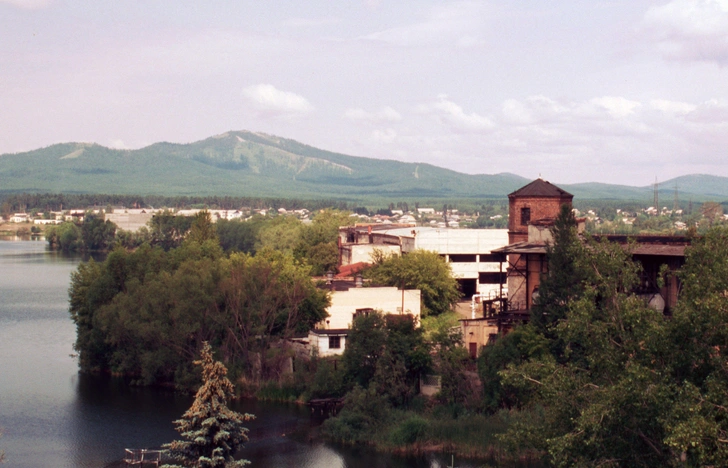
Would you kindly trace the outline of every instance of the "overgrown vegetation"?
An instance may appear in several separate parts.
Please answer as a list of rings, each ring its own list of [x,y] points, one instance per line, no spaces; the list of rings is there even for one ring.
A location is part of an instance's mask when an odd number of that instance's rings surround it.
[[[530,324],[517,328],[485,349],[479,359],[480,374],[484,385],[485,409],[493,413],[506,407],[513,415],[527,414],[529,418],[516,418],[499,438],[504,447],[517,451],[530,450],[542,454],[545,463],[556,466],[722,466],[728,463],[728,424],[725,417],[727,377],[725,370],[728,318],[725,292],[728,288],[728,230],[715,228],[702,238],[696,238],[687,253],[687,263],[679,273],[684,289],[671,319],[648,307],[645,301],[631,292],[638,279],[639,268],[631,259],[629,252],[618,246],[601,242],[582,244],[563,212],[556,230],[557,244],[549,251],[550,260],[561,267],[543,279],[540,295]]]

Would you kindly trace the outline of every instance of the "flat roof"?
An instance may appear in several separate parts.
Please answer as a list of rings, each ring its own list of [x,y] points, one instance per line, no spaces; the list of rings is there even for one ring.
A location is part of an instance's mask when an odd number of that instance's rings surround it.
[[[350,331],[349,329],[313,329],[309,332],[319,335],[347,335],[351,332]]]

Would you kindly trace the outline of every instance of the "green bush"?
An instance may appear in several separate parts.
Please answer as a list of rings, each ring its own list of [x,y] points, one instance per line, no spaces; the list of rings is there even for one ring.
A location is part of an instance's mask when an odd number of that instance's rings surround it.
[[[261,400],[276,401],[290,401],[292,402],[298,400],[300,393],[296,387],[296,386],[291,383],[284,383],[280,384],[275,382],[265,382],[256,393],[256,397]]]
[[[430,425],[429,421],[418,415],[411,415],[406,419],[394,428],[390,434],[390,439],[391,443],[397,446],[414,444],[416,442],[425,440]]]

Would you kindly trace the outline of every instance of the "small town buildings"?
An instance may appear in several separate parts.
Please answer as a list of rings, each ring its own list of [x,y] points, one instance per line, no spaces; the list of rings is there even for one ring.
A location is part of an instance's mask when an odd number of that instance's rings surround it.
[[[497,339],[498,331],[498,322],[491,316],[489,317],[478,317],[460,320],[463,342],[471,358],[477,358],[480,348]]]
[[[143,227],[145,227],[152,218],[155,212],[155,209],[114,209],[112,213],[107,213],[103,216],[106,221],[110,221],[117,225],[119,229],[132,232],[136,232]]]
[[[501,294],[507,273],[503,267],[505,256],[493,251],[508,244],[508,231],[501,229],[453,229],[430,227],[381,226],[374,224],[340,228],[339,236],[340,267],[358,263],[371,263],[373,253],[377,251],[387,255],[395,254],[399,255],[422,249],[436,252],[449,263],[465,297],[469,298],[476,294]]]
[[[418,323],[421,315],[421,290],[401,290],[395,287],[353,287],[342,290],[333,290],[331,296],[331,303],[327,311],[330,316],[316,325],[314,329],[310,331],[308,337],[311,350],[316,349],[320,356],[328,356],[342,354],[346,346],[347,337],[356,316],[369,314],[374,311],[378,311],[384,314],[412,315]]]
[[[308,341],[311,352],[316,354],[321,357],[329,357],[343,354],[346,344],[346,340],[350,329],[314,329],[309,332]]]
[[[26,213],[15,213],[9,218],[9,222],[14,223],[25,223],[30,221],[30,216]]]
[[[34,219],[32,224],[39,225],[55,225],[60,224],[63,222],[62,221],[55,219]]]

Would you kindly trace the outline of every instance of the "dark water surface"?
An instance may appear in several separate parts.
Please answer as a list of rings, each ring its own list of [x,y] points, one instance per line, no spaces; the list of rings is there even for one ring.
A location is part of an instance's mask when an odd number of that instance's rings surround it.
[[[45,242],[15,241],[0,241],[0,426],[4,432],[0,445],[6,456],[5,466],[28,468],[102,467],[119,466],[126,448],[158,447],[176,437],[172,424],[190,405],[191,397],[159,389],[131,387],[118,379],[79,374],[72,346],[75,338],[75,328],[69,317],[67,292],[71,273],[82,260],[46,250]],[[252,467],[310,467],[361,468],[398,467],[439,468],[450,464],[450,456],[406,458],[309,441],[309,430],[320,422],[311,419],[306,407],[247,401],[233,404],[235,410],[256,414],[257,420],[249,423],[251,440],[244,450],[244,457],[252,461]],[[456,459],[456,465],[463,468],[481,465]]]

